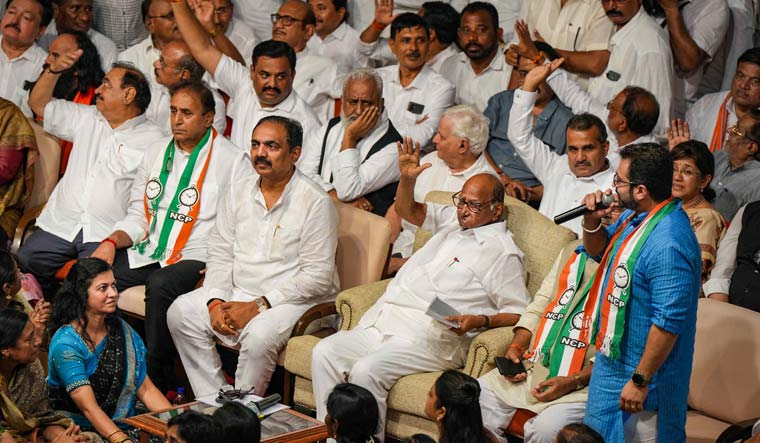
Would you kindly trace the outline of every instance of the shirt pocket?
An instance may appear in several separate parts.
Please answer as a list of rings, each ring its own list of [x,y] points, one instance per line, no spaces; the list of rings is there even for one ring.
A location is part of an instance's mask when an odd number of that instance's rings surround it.
[[[105,149],[109,149],[105,162],[106,167],[118,177],[125,176],[134,176],[141,161],[145,151],[127,148],[122,144],[120,144],[115,147],[110,146]]]
[[[462,290],[464,288],[469,287],[473,280],[475,280],[475,274],[469,266],[462,262],[458,256],[453,256],[448,259],[446,263],[442,266],[440,260],[435,260],[427,265],[428,271],[433,286],[443,293],[447,294]]]
[[[269,247],[269,255],[272,260],[284,260],[297,259],[301,234],[301,228],[292,227],[281,223],[276,225],[272,231],[272,235]]]

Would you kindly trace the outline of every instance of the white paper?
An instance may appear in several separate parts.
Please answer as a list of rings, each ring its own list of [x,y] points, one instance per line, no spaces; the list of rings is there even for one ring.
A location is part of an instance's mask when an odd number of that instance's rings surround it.
[[[211,406],[219,407],[223,404],[216,401],[217,395],[215,394],[213,395],[198,397],[196,400]],[[282,410],[290,408],[283,404],[278,403],[263,410],[262,414],[266,416],[270,415],[276,412]],[[252,395],[247,395],[243,398],[234,400],[235,401],[244,404],[244,405],[251,401],[259,401],[263,398],[258,396],[250,394]]]
[[[452,328],[460,328],[460,323],[446,320],[445,317],[461,315],[453,307],[446,303],[436,296],[427,309],[426,314],[436,320]]]

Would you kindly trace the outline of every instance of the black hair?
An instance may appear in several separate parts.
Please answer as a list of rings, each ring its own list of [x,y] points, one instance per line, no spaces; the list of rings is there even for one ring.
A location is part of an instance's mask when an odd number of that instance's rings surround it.
[[[628,180],[632,183],[645,186],[649,194],[655,202],[662,202],[671,196],[673,169],[673,161],[670,152],[662,146],[656,143],[639,143],[624,147],[620,152],[621,159],[630,159],[630,167]]]
[[[441,423],[440,443],[458,443],[462,442],[475,443],[485,443],[491,441],[483,426],[480,404],[479,405],[480,387],[477,381],[472,377],[459,371],[447,370],[436,380],[434,387],[437,399],[436,408],[445,407],[445,414]]]
[[[558,432],[556,439],[558,443],[604,443],[604,438],[596,431],[587,425],[582,423],[573,423],[567,425]]]
[[[429,39],[429,30],[427,22],[417,14],[411,13],[403,13],[396,16],[391,23],[390,34],[390,39],[395,39],[396,35],[402,30],[411,28],[420,27],[424,29],[426,35]]]
[[[654,129],[657,123],[660,112],[659,105],[654,95],[646,89],[635,86],[629,86],[623,89],[625,96],[621,114],[626,118],[627,125],[635,134],[642,135],[650,134]]]
[[[752,119],[752,124],[746,132],[747,138],[756,145],[756,151],[754,156],[755,160],[760,161],[760,110],[756,109],[751,109],[744,115],[748,115]]]
[[[332,3],[336,11],[342,8],[346,11],[344,15],[343,20],[340,22],[342,23],[346,22],[349,17],[348,5],[348,1],[346,0],[331,0]]]
[[[685,159],[693,159],[701,175],[704,176],[709,175],[714,177],[714,169],[715,165],[714,156],[705,143],[695,140],[690,140],[681,143],[674,147],[670,152],[673,161]],[[710,186],[709,181],[707,185],[702,191],[702,194],[707,201],[712,201],[716,195],[715,191]]]
[[[294,50],[286,43],[281,41],[267,40],[256,45],[252,52],[252,65],[255,66],[260,57],[277,58],[286,57],[292,70],[295,71],[296,65],[296,55]]]
[[[133,87],[136,93],[134,103],[138,106],[141,115],[145,112],[149,105],[151,100],[151,95],[150,86],[144,74],[130,62],[122,61],[112,63],[112,69],[119,68],[124,69],[125,71],[121,80],[121,89],[128,87]]]
[[[401,443],[436,443],[435,439],[425,434],[418,433],[411,436],[401,440]]]
[[[552,62],[560,57],[554,48],[549,44],[545,42],[537,40],[533,42],[536,47],[539,51],[543,52],[545,57]]]
[[[306,4],[306,14],[302,22],[302,26],[310,25],[315,26],[316,24],[316,17],[310,5]]]
[[[460,14],[450,4],[439,1],[431,1],[423,3],[422,8],[425,12],[423,18],[429,29],[434,30],[437,38],[442,44],[447,45],[457,42],[457,32],[460,21]]]
[[[167,428],[173,426],[177,426],[179,435],[186,443],[207,443],[220,440],[222,432],[221,426],[210,416],[193,410],[189,410],[181,414],[173,417],[167,422]]]
[[[286,142],[288,143],[289,151],[291,151],[296,147],[302,146],[303,140],[303,130],[301,125],[298,121],[282,116],[273,115],[262,118],[254,127],[254,131],[260,125],[264,123],[274,123],[283,127],[286,131]]]
[[[0,350],[14,347],[20,338],[29,319],[27,314],[19,310],[6,308],[0,311]]]
[[[599,142],[604,143],[607,139],[608,135],[605,125],[599,117],[589,113],[581,113],[573,116],[568,122],[566,128],[567,130],[586,131],[594,127],[597,128],[599,135]]]
[[[749,49],[742,53],[737,62],[737,69],[739,64],[744,63],[750,63],[755,65],[760,66],[760,47],[754,47]]]
[[[329,395],[326,404],[327,412],[333,420],[339,424],[335,432],[337,443],[363,443],[369,440],[377,431],[379,423],[379,411],[375,397],[366,389],[357,385],[349,383],[342,383],[335,386]]]
[[[210,441],[222,441],[226,443],[259,443],[261,439],[261,425],[258,416],[250,409],[241,403],[235,402],[227,402],[213,413],[213,418],[222,429],[221,438],[214,439]]]
[[[490,16],[492,23],[494,33],[497,33],[499,28],[500,28],[499,23],[498,11],[493,4],[481,1],[477,1],[470,3],[464,7],[461,13],[460,17],[463,18],[465,14],[469,14],[479,12],[486,12]]]
[[[205,73],[204,69],[190,53],[184,53],[179,59],[176,67],[180,70],[187,70],[189,74],[189,80],[198,82],[202,81],[203,76]]]
[[[104,273],[112,270],[111,266],[103,260],[96,258],[85,258],[79,260],[73,265],[53,301],[52,308],[51,330],[54,334],[57,329],[78,319],[81,324],[81,334],[84,341],[94,349],[96,345],[86,332],[88,321],[86,313],[89,288],[96,277]],[[106,315],[106,324],[110,327],[118,325],[117,313]]]
[[[143,22],[146,22],[148,18],[149,12],[149,8],[153,0],[143,0],[141,4],[141,14]]]
[[[41,7],[41,19],[40,26],[47,27],[53,18],[53,11],[52,2],[49,0],[35,0]],[[13,1],[13,0],[7,0],[5,6],[6,11]]]
[[[5,250],[0,250],[0,287],[6,284],[14,284],[18,276],[17,263],[12,253]]]
[[[202,110],[203,114],[209,113],[215,113],[215,102],[213,94],[209,88],[203,83],[199,81],[182,81],[169,89],[171,98],[178,92],[185,90],[195,94],[200,101],[202,106]]]

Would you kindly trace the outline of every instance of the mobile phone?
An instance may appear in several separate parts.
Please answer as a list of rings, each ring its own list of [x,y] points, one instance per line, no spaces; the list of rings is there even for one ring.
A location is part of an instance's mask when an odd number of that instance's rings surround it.
[[[500,374],[504,376],[513,376],[527,372],[522,362],[518,363],[513,362],[511,359],[504,357],[495,357],[494,362]]]

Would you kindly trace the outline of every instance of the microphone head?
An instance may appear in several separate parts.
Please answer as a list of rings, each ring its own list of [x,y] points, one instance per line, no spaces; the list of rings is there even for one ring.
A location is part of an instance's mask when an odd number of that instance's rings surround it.
[[[615,201],[614,195],[612,194],[603,194],[602,197],[601,202],[597,205],[601,208],[609,208]]]

